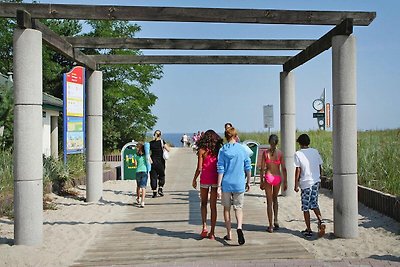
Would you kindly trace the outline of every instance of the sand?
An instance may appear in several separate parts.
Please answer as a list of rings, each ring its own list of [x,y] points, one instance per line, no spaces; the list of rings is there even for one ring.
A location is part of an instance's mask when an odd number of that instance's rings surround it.
[[[51,195],[56,210],[44,210],[43,245],[34,247],[13,245],[13,222],[6,218],[0,218],[0,266],[68,266],[83,255],[85,249],[89,248],[95,237],[108,227],[113,227],[112,221],[117,221],[125,214],[128,203],[132,203],[132,196],[127,193],[136,186],[134,181],[106,181],[104,185],[103,202],[95,204],[86,203],[80,199]],[[298,195],[291,197],[280,197],[280,223],[283,231],[294,236],[316,259],[373,258],[400,261],[400,224],[392,219],[382,215],[360,204],[359,209],[359,239],[341,239],[333,237],[333,199],[330,191],[322,189],[319,202],[323,216],[327,223],[327,233],[324,238],[307,240],[300,235],[299,231],[305,228]],[[74,189],[83,198],[85,194],[84,185]],[[257,186],[252,186],[251,194],[263,194]],[[263,205],[265,197],[258,197],[256,203]],[[313,230],[316,231],[316,224],[315,219],[312,223]]]

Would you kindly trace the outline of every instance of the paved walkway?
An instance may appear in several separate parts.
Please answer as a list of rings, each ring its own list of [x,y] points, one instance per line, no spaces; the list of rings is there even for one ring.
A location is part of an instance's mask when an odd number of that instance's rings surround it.
[[[245,200],[245,210],[244,231],[246,239],[246,245],[238,246],[235,230],[233,240],[227,242],[222,238],[225,234],[221,206],[218,204],[218,215],[216,233],[216,240],[200,239],[199,234],[201,227],[201,221],[199,203],[199,193],[191,188],[191,182],[196,164],[196,158],[190,149],[181,148],[172,150],[171,157],[167,164],[167,184],[165,188],[166,196],[153,199],[148,198],[144,209],[131,205],[127,205],[126,211],[117,222],[111,224],[102,234],[98,236],[90,249],[85,252],[82,258],[77,260],[73,266],[209,266],[400,266],[398,262],[376,260],[372,259],[332,261],[317,260],[290,234],[277,232],[272,235],[265,231],[265,225],[266,219],[262,203],[263,199],[254,194],[247,194]]]

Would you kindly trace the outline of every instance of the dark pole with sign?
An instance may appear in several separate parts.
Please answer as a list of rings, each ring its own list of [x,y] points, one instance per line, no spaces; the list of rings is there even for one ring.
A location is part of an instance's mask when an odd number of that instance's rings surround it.
[[[314,100],[312,104],[313,107],[316,111],[318,111],[313,113],[313,118],[315,118],[317,119],[317,123],[320,130],[325,130],[325,98],[326,92],[325,87],[320,98]]]

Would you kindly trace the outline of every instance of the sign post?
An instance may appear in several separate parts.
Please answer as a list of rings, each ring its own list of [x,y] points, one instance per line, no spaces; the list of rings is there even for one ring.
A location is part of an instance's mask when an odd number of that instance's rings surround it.
[[[63,114],[64,124],[63,144],[64,164],[67,162],[67,154],[73,154],[84,153],[85,147],[85,112],[84,114],[85,106],[85,68],[78,66],[73,68],[70,72],[64,74],[64,110]]]
[[[274,126],[273,113],[273,105],[264,105],[263,109],[264,115],[264,128],[268,128],[268,134],[270,135],[271,128],[275,127]]]

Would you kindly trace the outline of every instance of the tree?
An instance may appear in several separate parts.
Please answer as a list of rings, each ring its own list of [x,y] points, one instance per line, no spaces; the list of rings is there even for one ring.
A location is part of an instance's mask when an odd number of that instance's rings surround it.
[[[110,151],[116,149],[120,149],[124,144],[132,140],[143,140],[147,131],[151,129],[155,124],[157,118],[151,112],[151,107],[155,104],[157,97],[148,90],[155,79],[160,79],[162,76],[162,67],[159,65],[120,65],[118,66],[104,66],[99,70],[103,71],[103,100],[103,131],[104,149]],[[116,37],[133,38],[136,32],[140,30],[139,26],[128,22],[114,21],[89,21],[88,24],[92,27],[92,31],[86,34],[93,37]],[[85,51],[94,54],[108,54],[131,55],[139,55],[140,51],[126,50],[122,49],[108,50],[104,50]]]

